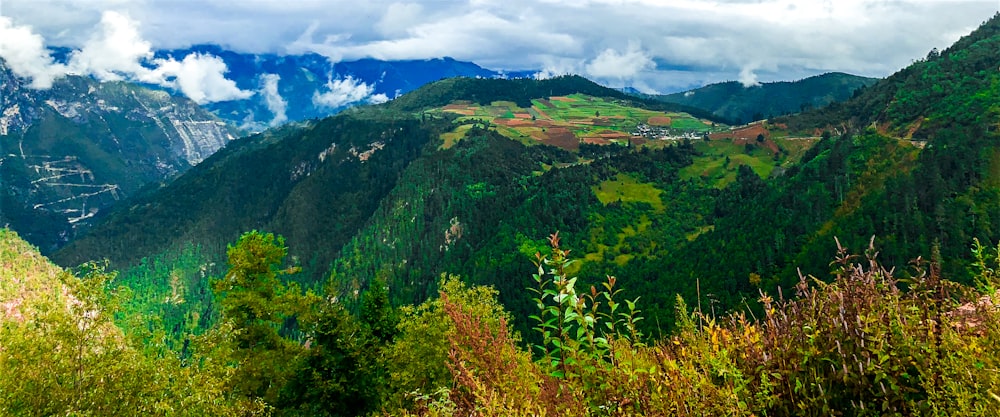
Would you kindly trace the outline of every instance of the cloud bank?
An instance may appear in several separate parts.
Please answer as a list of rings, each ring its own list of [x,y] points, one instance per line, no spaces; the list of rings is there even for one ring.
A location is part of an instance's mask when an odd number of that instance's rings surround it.
[[[10,18],[0,16],[0,54],[15,75],[30,80],[29,86],[38,89],[50,89],[54,80],[67,74],[90,75],[101,81],[126,80],[158,85],[175,89],[199,104],[221,101],[250,98],[254,92],[239,89],[233,81],[226,78],[227,67],[220,58],[210,55],[194,53],[188,55],[179,61],[172,57],[165,59],[154,59],[152,43],[144,39],[140,33],[138,23],[124,14],[112,11],[104,11],[95,29],[80,48],[71,51],[66,65],[56,63],[45,45],[44,38],[27,25],[15,25]]]
[[[943,49],[996,13],[1000,5],[996,0],[819,0],[476,0],[430,1],[400,0],[250,1],[200,0],[197,7],[178,7],[176,0],[3,0],[4,13],[19,24],[30,25],[55,44],[82,49],[94,35],[92,28],[102,20],[102,10],[115,9],[142,22],[142,37],[161,49],[181,48],[200,43],[215,43],[240,52],[298,53],[317,52],[336,62],[364,58],[394,60],[451,57],[498,70],[532,70],[542,77],[571,73],[584,74],[610,86],[632,85],[667,92],[719,81],[740,80],[746,84],[799,78],[833,70],[881,78],[925,56],[931,48]],[[20,70],[38,75],[38,84],[46,84],[45,58],[34,54],[34,65],[25,57]]]

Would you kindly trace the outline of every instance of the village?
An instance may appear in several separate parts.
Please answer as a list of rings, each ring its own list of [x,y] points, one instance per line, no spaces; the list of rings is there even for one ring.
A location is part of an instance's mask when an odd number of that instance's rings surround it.
[[[648,140],[663,140],[674,141],[686,139],[692,140],[705,138],[705,134],[693,130],[681,131],[665,126],[653,126],[645,123],[641,123],[636,126],[635,130],[629,132],[632,136],[644,138]]]

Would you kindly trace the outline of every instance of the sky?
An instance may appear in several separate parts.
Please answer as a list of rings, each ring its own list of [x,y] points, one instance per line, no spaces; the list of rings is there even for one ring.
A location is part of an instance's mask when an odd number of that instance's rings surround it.
[[[833,71],[883,78],[925,56],[933,48],[943,49],[1000,11],[1000,0],[432,0],[428,1],[325,0],[0,0],[0,56],[35,88],[47,88],[54,78],[66,73],[89,74],[103,80],[130,79],[173,87],[200,103],[248,97],[253,92],[243,91],[225,77],[225,64],[215,56],[195,54],[179,59],[153,59],[151,51],[211,43],[240,52],[289,54],[320,53],[335,63],[363,58],[394,60],[451,57],[496,70],[531,70],[540,78],[570,73],[583,75],[612,87],[632,87],[647,93],[668,93],[733,79],[749,86],[762,82],[794,80]],[[55,46],[72,47],[71,59],[65,65],[53,62],[46,49]]]

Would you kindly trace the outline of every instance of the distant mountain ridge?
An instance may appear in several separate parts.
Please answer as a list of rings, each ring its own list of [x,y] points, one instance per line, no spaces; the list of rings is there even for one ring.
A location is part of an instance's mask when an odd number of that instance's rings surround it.
[[[834,72],[811,77],[796,81],[765,83],[754,86],[747,86],[735,81],[712,84],[692,90],[654,97],[659,100],[696,107],[712,112],[716,116],[742,123],[793,113],[813,108],[818,108],[851,98],[858,89],[873,85],[879,79]]]
[[[50,90],[29,89],[0,59],[0,174],[3,183],[0,224],[7,224],[43,251],[50,251],[66,242],[87,225],[95,215],[149,183],[162,181],[188,169],[240,135],[239,131],[188,99],[126,82],[98,82],[88,77],[70,76],[58,79]]]
[[[283,120],[275,111],[273,103],[269,106],[264,88],[267,82],[275,83],[275,91],[285,103],[283,109],[284,120],[295,121],[325,117],[335,113],[349,105],[383,101],[402,95],[430,82],[453,77],[486,78],[531,76],[531,72],[503,73],[483,68],[471,62],[458,61],[449,57],[421,60],[385,61],[370,59],[332,63],[326,57],[313,53],[298,55],[254,54],[233,52],[214,45],[198,45],[186,49],[158,51],[156,56],[180,58],[192,53],[209,54],[221,58],[228,68],[227,78],[232,79],[240,89],[258,92],[247,99],[208,103],[203,106],[222,118],[236,125],[258,130]]]

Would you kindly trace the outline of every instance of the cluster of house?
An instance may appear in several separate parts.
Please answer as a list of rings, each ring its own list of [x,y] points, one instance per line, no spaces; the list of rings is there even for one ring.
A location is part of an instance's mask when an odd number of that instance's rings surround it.
[[[653,126],[646,124],[639,124],[634,131],[630,132],[631,135],[645,138],[651,140],[679,140],[688,139],[693,140],[702,138],[703,134],[693,131],[687,131],[679,132],[669,127],[663,126]]]

